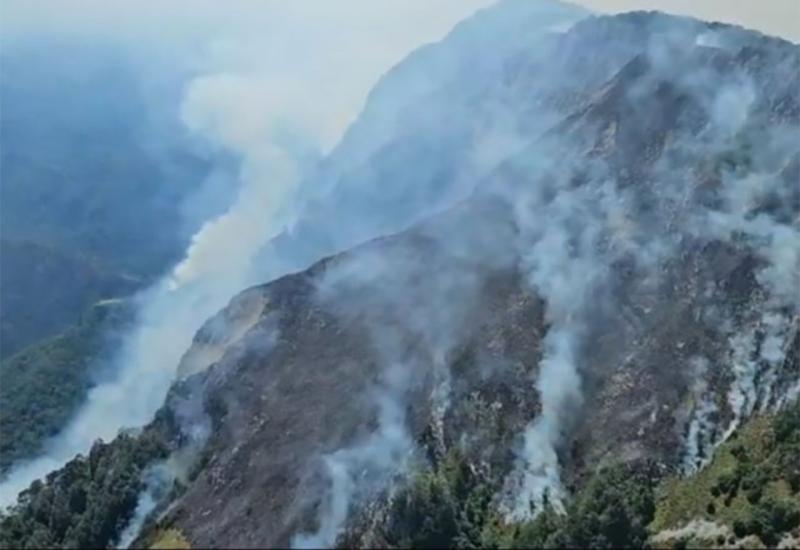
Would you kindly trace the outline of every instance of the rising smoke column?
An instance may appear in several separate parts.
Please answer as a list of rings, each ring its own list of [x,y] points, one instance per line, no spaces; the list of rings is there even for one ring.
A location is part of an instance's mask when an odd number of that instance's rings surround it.
[[[775,410],[794,397],[792,388],[782,390],[777,384],[788,349],[797,330],[800,317],[800,215],[797,210],[799,191],[788,167],[798,153],[796,149],[800,134],[796,125],[782,121],[774,124],[756,147],[747,146],[747,133],[756,131],[754,122],[764,115],[757,100],[756,81],[741,77],[711,93],[711,122],[718,131],[709,149],[709,155],[732,154],[749,163],[748,169],[736,168],[724,171],[717,204],[714,208],[698,209],[696,221],[687,228],[698,239],[716,239],[736,247],[746,247],[760,263],[755,275],[761,291],[751,305],[754,315],[749,315],[743,327],[730,327],[725,335],[729,345],[729,367],[732,380],[727,399],[733,415],[730,423],[718,439],[711,442],[713,447],[728,439],[745,419],[755,411]]]
[[[184,260],[177,265],[169,277],[140,297],[140,323],[127,338],[118,360],[120,368],[115,379],[91,389],[84,407],[59,436],[51,442],[45,456],[12,470],[7,481],[0,488],[0,503],[11,504],[19,492],[31,483],[89,448],[96,439],[111,440],[122,427],[145,425],[164,400],[182,355],[205,320],[221,309],[236,292],[256,281],[250,263],[257,251],[286,225],[299,180],[298,164],[304,161],[293,148],[295,144],[284,139],[287,125],[282,119],[288,108],[278,95],[258,95],[262,112],[274,114],[254,122],[245,108],[253,91],[251,81],[224,76],[200,78],[189,84],[181,115],[187,127],[242,157],[239,194],[227,212],[204,225],[193,238]]]
[[[405,468],[414,446],[405,426],[406,421],[402,397],[407,385],[408,368],[400,363],[389,368],[391,375],[374,396],[379,407],[378,428],[367,440],[352,447],[341,449],[323,457],[324,471],[331,485],[324,495],[318,520],[320,524],[314,533],[298,533],[291,542],[293,548],[320,548],[333,547],[340,532],[349,516],[350,510],[365,476],[386,480]]]
[[[423,394],[430,399],[431,416],[442,415],[449,399],[449,367],[446,357],[469,329],[474,318],[483,280],[481,262],[453,261],[458,235],[442,236],[433,231],[397,246],[374,241],[326,271],[317,284],[316,302],[346,326],[356,325],[364,329],[374,355],[363,360],[375,363],[376,382],[368,399],[376,411],[377,428],[368,435],[319,458],[329,485],[323,490],[314,533],[296,533],[291,542],[295,548],[332,547],[354,509],[408,471],[408,466],[418,457],[407,414],[413,402]],[[312,491],[310,497],[316,499],[318,491]]]
[[[706,53],[693,50],[693,30],[666,28],[648,38],[644,54],[645,77],[626,83],[627,101],[636,112],[625,114],[646,125],[654,115],[646,109],[665,108],[662,102],[648,102],[645,90],[667,81],[679,97],[698,108],[704,127],[678,127],[649,174],[631,183],[643,204],[650,203],[650,213],[640,213],[615,184],[616,177],[598,174],[571,185],[567,176],[592,163],[590,156],[574,158],[562,154],[558,166],[541,159],[543,150],[532,150],[526,171],[543,190],[512,197],[521,234],[520,249],[529,284],[546,301],[548,325],[536,387],[541,398],[541,411],[526,431],[517,469],[508,480],[503,510],[510,519],[525,519],[547,499],[559,509],[563,493],[559,479],[558,449],[569,435],[571,420],[581,403],[580,371],[585,367],[582,347],[593,317],[587,306],[601,308],[609,285],[610,267],[628,253],[643,274],[659,280],[659,263],[707,243],[723,243],[735,249],[744,249],[763,262],[755,275],[765,297],[753,335],[741,334],[735,340],[735,385],[729,398],[735,415],[734,425],[756,407],[762,409],[784,400],[774,390],[797,317],[800,297],[800,239],[796,212],[766,204],[797,204],[790,182],[775,175],[796,152],[797,128],[774,125],[754,149],[752,165],[760,168],[745,175],[726,172],[713,200],[701,200],[698,182],[674,177],[686,171],[679,159],[709,160],[727,154],[742,155],[740,138],[760,131],[752,123],[752,113],[764,92],[745,74],[718,74],[704,65],[695,72],[682,70]],[[708,396],[698,396],[699,404],[689,425],[687,467],[698,464],[708,442],[715,445],[722,431],[710,425],[713,405]],[[628,249],[602,244],[616,235]],[[599,200],[600,192],[588,190],[606,185],[608,201]],[[555,185],[539,182],[539,178],[555,181]],[[733,43],[735,53],[743,44]],[[692,61],[680,63],[684,55]]]
[[[580,368],[583,340],[587,330],[588,306],[596,300],[608,279],[610,255],[601,250],[601,240],[608,232],[608,220],[623,207],[622,199],[618,197],[612,183],[568,189],[566,178],[560,180],[555,193],[540,187],[525,201],[518,203],[515,217],[520,227],[521,267],[532,289],[546,301],[546,319],[550,327],[543,342],[543,356],[540,362],[536,389],[540,397],[541,411],[525,431],[523,447],[516,473],[508,478],[506,491],[511,497],[503,505],[506,516],[512,519],[525,519],[531,514],[531,505],[538,507],[546,500],[559,509],[565,496],[560,481],[558,449],[563,440],[565,431],[582,405]]]
[[[727,439],[747,416],[755,410],[765,411],[784,403],[789,392],[782,394],[777,386],[780,369],[784,363],[788,347],[797,329],[797,321],[800,317],[800,228],[795,221],[784,222],[767,213],[755,214],[769,196],[778,196],[791,205],[786,183],[773,174],[763,173],[740,177],[728,176],[721,209],[708,213],[709,222],[706,226],[714,236],[729,242],[744,241],[762,261],[762,266],[756,273],[757,280],[766,293],[759,304],[760,316],[741,332],[730,334],[731,363],[733,382],[727,398],[734,416],[722,439]]]
[[[694,357],[690,362],[692,369],[693,382],[691,390],[691,394],[693,405],[692,416],[686,438],[686,450],[684,454],[682,468],[685,473],[691,473],[705,466],[712,456],[707,451],[713,443],[714,432],[713,415],[718,412],[713,394],[710,390],[707,378],[709,369],[709,361],[704,357]]]

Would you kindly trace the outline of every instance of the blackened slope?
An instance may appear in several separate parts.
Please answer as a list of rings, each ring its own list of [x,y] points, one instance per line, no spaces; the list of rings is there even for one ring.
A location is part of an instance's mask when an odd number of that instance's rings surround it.
[[[466,379],[483,379],[508,406],[502,435],[487,425],[472,434],[496,442],[474,451],[500,465],[507,463],[511,439],[535,409],[535,395],[525,389],[527,376],[535,364],[537,333],[523,327],[540,325],[538,304],[521,289],[512,272],[458,257],[429,236],[413,233],[379,240],[315,266],[309,272],[283,278],[263,288],[269,304],[262,319],[241,342],[208,371],[204,392],[214,403],[214,432],[208,444],[212,459],[171,513],[167,523],[174,522],[196,545],[285,546],[296,532],[313,528],[314,513],[326,481],[318,469],[320,457],[364,439],[375,429],[378,412],[369,392],[379,386],[385,357],[372,329],[376,323],[400,342],[404,369],[410,369],[408,424],[415,440],[427,433],[431,408],[430,395],[435,383],[427,335],[409,325],[398,305],[383,297],[395,285],[402,287],[408,302],[421,306],[433,293],[448,287],[455,273],[477,278],[480,298],[464,315],[465,333],[471,335],[447,360],[462,363],[458,393],[469,400]],[[381,258],[387,277],[338,291],[331,302],[320,301],[316,290],[326,276],[367,257]],[[482,371],[471,359],[477,355],[495,359],[499,364]],[[501,367],[515,364],[516,383]],[[364,308],[349,309],[353,300],[370,304]],[[514,354],[505,357],[503,349],[514,347]],[[275,338],[266,350],[259,343]]]
[[[678,184],[685,201],[674,206],[701,205],[724,183],[702,180],[704,163],[721,161],[704,137],[716,124],[712,93],[660,63],[652,50],[660,32],[685,71],[727,84],[750,78],[755,84],[752,118],[741,134],[755,140],[767,119],[790,130],[796,127],[794,97],[783,97],[745,51],[780,60],[784,68],[793,66],[798,51],[783,42],[742,33],[726,48],[695,45],[698,34],[712,27],[681,19],[670,29],[671,17],[635,14],[583,23],[561,40],[580,40],[582,32],[603,37],[619,67],[608,79],[585,89],[576,112],[485,180],[481,197],[424,225],[437,238],[435,252],[412,232],[348,253],[354,259],[378,253],[385,265],[414,266],[405,288],[435,289],[437,273],[454,269],[468,273],[470,264],[453,263],[465,249],[473,262],[487,260],[479,235],[498,235],[487,220],[513,218],[502,202],[492,214],[475,205],[497,191],[513,205],[517,192],[560,177],[539,171],[529,160],[547,150],[564,158],[563,171],[577,161],[574,186],[592,183],[591,168],[600,166],[604,175],[635,196],[641,225],[651,231],[678,238],[686,215],[657,205],[673,205],[672,186]],[[710,421],[724,427],[734,415],[724,397],[732,382],[724,367],[731,360],[726,327],[714,325],[714,307],[729,304],[735,328],[758,327],[764,296],[756,275],[762,264],[747,243],[725,243],[696,237],[677,242],[679,253],[664,265],[657,285],[637,278],[638,258],[623,259],[612,267],[614,309],[599,310],[583,349],[587,401],[562,452],[568,483],[580,487],[583,474],[608,459],[656,460],[668,471],[682,467],[685,431],[693,413],[685,408],[698,376],[693,360],[705,356],[713,367],[704,375],[721,405]],[[254,357],[249,353],[229,364],[224,358],[211,372],[233,372],[216,391],[239,410],[243,403],[261,404],[266,427],[277,414],[277,428],[254,428],[238,460],[230,455],[243,444],[234,435],[214,436],[216,462],[187,502],[178,504],[172,522],[201,544],[284,544],[293,533],[314,530],[312,519],[325,473],[314,465],[319,454],[343,448],[374,430],[368,405],[352,397],[369,394],[363,379],[378,380],[380,359],[370,344],[374,335],[350,316],[344,318],[301,296],[313,290],[301,275],[302,286],[283,288],[291,308],[278,310],[281,342],[276,349],[292,349]],[[521,427],[536,408],[533,378],[540,355],[539,341],[548,329],[536,299],[528,292],[514,261],[495,264],[499,271],[481,272],[478,329],[463,333],[446,362],[453,381],[444,418],[435,416],[435,359],[414,360],[417,384],[407,397],[409,430],[434,460],[454,446],[463,448],[475,468],[487,468],[496,488],[512,464]],[[378,315],[380,327],[402,335],[411,356],[426,339],[400,321]],[[241,472],[268,481],[273,501],[262,503],[263,496],[241,497],[249,484]],[[248,414],[220,417],[229,434],[240,434]],[[370,289],[365,287],[338,298],[360,304]],[[338,259],[313,268],[308,275],[319,281]],[[261,401],[256,396],[265,386],[282,388]],[[786,173],[790,165],[759,168]],[[224,519],[211,523],[203,521],[203,514]],[[496,238],[495,245],[500,251],[509,243]]]

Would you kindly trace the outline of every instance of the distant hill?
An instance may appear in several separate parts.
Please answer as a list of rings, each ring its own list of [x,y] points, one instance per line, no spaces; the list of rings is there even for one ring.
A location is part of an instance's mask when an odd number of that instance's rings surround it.
[[[90,304],[104,298],[128,295],[142,286],[146,279],[129,275],[81,255],[30,242],[18,241],[2,238],[0,242],[0,306],[0,332],[2,353],[0,357],[6,358],[50,335],[56,334],[76,322],[76,317]]]
[[[180,256],[197,223],[182,215],[183,198],[201,187],[210,170],[210,163],[174,122],[177,98],[145,98],[144,80],[133,60],[115,48],[92,47],[75,39],[5,43],[0,58],[0,234],[2,238],[2,294],[0,298],[0,356],[6,357],[38,339],[49,336],[71,324],[95,299],[128,293],[159,275]]]

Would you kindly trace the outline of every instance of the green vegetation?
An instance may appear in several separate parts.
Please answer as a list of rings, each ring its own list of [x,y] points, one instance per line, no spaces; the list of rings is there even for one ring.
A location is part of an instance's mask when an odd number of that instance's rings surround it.
[[[490,519],[490,503],[493,492],[491,486],[471,469],[460,453],[452,450],[436,469],[416,473],[409,484],[393,499],[386,539],[392,546],[420,548],[477,547],[482,545],[485,529]]]
[[[726,526],[739,538],[755,535],[767,546],[774,546],[783,534],[800,526],[800,403],[795,403],[776,417],[757,417],[746,424],[732,438],[717,450],[710,465],[696,475],[686,479],[673,479],[665,482],[651,529],[653,533],[678,528],[698,518]],[[690,541],[693,545],[716,546],[715,541]]]
[[[649,466],[638,464],[618,464],[599,469],[579,493],[567,505],[565,514],[559,515],[549,506],[532,521],[521,525],[509,526],[511,536],[504,535],[497,546],[517,548],[548,547],[605,548],[627,548],[644,546],[649,534],[647,527],[652,520],[655,509],[654,493],[655,477]]]
[[[45,481],[36,481],[20,495],[17,505],[0,515],[0,548],[104,548],[112,545],[133,514],[140,494],[143,488],[142,471],[156,460],[166,457],[168,450],[166,439],[158,430],[150,429],[135,437],[123,434],[109,444],[96,443],[87,457],[79,456],[59,470],[48,475]]]
[[[455,547],[471,548],[594,547],[598,548],[641,547],[648,538],[647,525],[651,522],[654,512],[654,477],[644,465],[616,465],[599,470],[567,506],[566,514],[560,515],[550,505],[532,521],[518,524],[506,523],[493,511],[492,500],[496,488],[489,484],[469,466],[457,452],[452,452],[436,469],[415,474],[410,484],[393,499],[386,539],[390,545],[397,547],[430,548]]]
[[[56,337],[26,349],[0,363],[0,456],[0,473],[4,472],[15,461],[29,457],[39,451],[44,441],[58,432],[83,400],[92,383],[91,376],[95,365],[101,362],[115,346],[118,330],[131,320],[132,315],[127,302],[107,301],[94,305],[78,324]]]
[[[669,530],[677,530],[700,519],[720,529],[706,530],[714,536],[706,540],[680,538],[658,542],[670,547],[718,547],[726,542],[725,529],[738,539],[755,535],[765,546],[775,546],[785,534],[800,527],[800,404],[795,403],[776,417],[756,417],[741,428],[733,438],[718,449],[711,464],[691,478],[672,478],[660,483],[655,470],[646,464],[617,464],[598,469],[569,502],[563,515],[549,505],[531,521],[523,523],[507,523],[494,512],[492,498],[498,487],[473,469],[458,452],[453,451],[435,468],[415,473],[409,484],[397,494],[390,505],[386,541],[393,547],[434,548],[438,547],[541,548],[586,548],[645,547],[654,543],[650,536]]]

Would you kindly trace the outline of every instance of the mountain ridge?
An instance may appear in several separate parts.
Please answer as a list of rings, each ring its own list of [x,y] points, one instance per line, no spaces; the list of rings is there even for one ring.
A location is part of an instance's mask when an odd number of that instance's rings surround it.
[[[500,526],[557,524],[550,507],[583,514],[583,490],[622,509],[631,530],[602,543],[640,543],[649,536],[638,515],[655,513],[653,479],[693,474],[707,465],[715,449],[755,415],[772,413],[797,398],[800,349],[795,283],[799,206],[793,186],[800,99],[791,94],[800,47],[738,29],[656,14],[635,14],[584,19],[565,33],[542,36],[543,51],[512,60],[510,79],[482,97],[488,113],[543,113],[542,119],[508,127],[516,145],[464,187],[472,192],[431,217],[408,221],[409,227],[317,261],[311,267],[244,291],[202,328],[182,361],[182,375],[148,434],[170,419],[170,453],[192,450],[197,460],[160,481],[175,491],[156,506],[137,543],[151,542],[159,530],[176,531],[191,545],[252,547],[405,544],[402,535],[433,520],[411,516],[403,503],[421,502],[413,472],[423,470],[421,490],[434,501],[461,483],[483,520]],[[461,147],[432,159],[430,174],[445,173],[465,157]],[[593,64],[582,52],[593,44],[603,62],[572,80],[539,81]],[[643,478],[640,485],[610,496],[602,491],[605,479]],[[713,38],[739,54],[696,44]],[[781,60],[764,71],[754,58]]]

